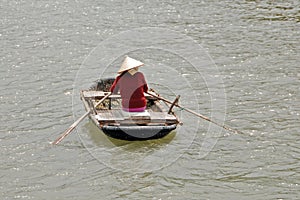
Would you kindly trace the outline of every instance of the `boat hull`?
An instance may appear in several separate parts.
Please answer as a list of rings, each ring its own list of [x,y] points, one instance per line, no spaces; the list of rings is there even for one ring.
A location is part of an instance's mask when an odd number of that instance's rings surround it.
[[[174,125],[162,126],[104,126],[100,129],[108,136],[118,139],[132,141],[136,141],[149,140],[162,138],[168,134],[172,131],[176,129],[176,124],[172,124]]]

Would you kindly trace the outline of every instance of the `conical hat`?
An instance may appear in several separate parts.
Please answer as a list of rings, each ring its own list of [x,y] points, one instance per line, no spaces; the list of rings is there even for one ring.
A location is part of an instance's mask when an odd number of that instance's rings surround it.
[[[136,67],[139,67],[145,64],[139,61],[134,59],[127,56],[126,56],[119,70],[118,69],[118,73],[121,73],[128,70]]]

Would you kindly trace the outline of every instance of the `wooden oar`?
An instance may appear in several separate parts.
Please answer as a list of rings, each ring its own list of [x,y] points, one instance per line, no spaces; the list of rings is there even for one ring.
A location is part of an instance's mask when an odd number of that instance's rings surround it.
[[[52,144],[56,144],[55,145],[62,141],[66,136],[70,134],[75,127],[87,116],[90,114],[91,110],[88,110],[88,111],[72,124],[62,135],[53,142],[52,143]],[[109,93],[104,96],[95,106],[96,107],[102,103],[105,99],[111,95],[110,91]]]
[[[223,125],[211,120],[211,119],[205,116],[195,112],[189,109],[183,107],[179,105],[177,104],[179,103],[175,103],[174,105],[177,107],[181,108],[181,109],[186,111],[199,117],[212,123],[225,129],[234,133],[235,133],[243,134],[244,133],[238,130],[233,129],[227,126]],[[152,93],[146,92],[148,94],[156,98],[172,105],[172,104],[174,103],[160,96],[158,96]]]

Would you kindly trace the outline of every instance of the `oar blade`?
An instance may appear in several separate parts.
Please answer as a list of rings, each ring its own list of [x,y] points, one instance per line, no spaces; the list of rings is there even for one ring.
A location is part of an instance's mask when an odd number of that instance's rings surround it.
[[[53,142],[51,143],[54,145],[56,145],[62,141],[67,135],[71,133],[71,131],[76,127],[69,127],[62,135]]]

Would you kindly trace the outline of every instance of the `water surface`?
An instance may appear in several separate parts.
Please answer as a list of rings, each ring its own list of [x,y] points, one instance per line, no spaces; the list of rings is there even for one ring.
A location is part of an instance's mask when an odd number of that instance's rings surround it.
[[[299,86],[300,74],[299,70],[300,10],[298,1],[188,1],[150,1],[142,2],[100,1],[72,1],[1,1],[0,40],[0,80],[1,91],[0,100],[1,136],[0,199],[300,199],[299,166],[300,149],[299,136],[300,95]],[[240,135],[230,133],[182,111],[177,110],[184,124],[168,137],[158,141],[138,142],[117,141],[106,137],[87,119],[58,146],[51,146],[50,142],[56,138],[84,112],[77,93],[79,86],[86,87],[105,70],[105,76],[113,76],[121,57],[106,57],[111,49],[121,50],[120,44],[133,43],[138,39],[134,37],[123,43],[115,43],[108,49],[102,49],[103,53],[96,48],[100,44],[120,34],[142,28],[163,28],[177,33],[193,40],[200,47],[188,46],[182,38],[157,36],[164,39],[159,45],[170,45],[174,51],[155,48],[137,49],[128,53],[136,55],[148,64],[142,69],[150,85],[159,89],[163,95],[171,99],[180,92],[182,105],[200,112],[222,123],[225,116],[225,123],[245,133]],[[198,56],[199,65],[194,66],[178,54],[174,54],[175,50],[185,49],[188,58],[200,49],[205,53]],[[143,39],[148,46],[156,40],[146,35]],[[103,59],[111,59],[110,66],[99,66]],[[200,72],[196,70],[198,66],[202,66]]]

